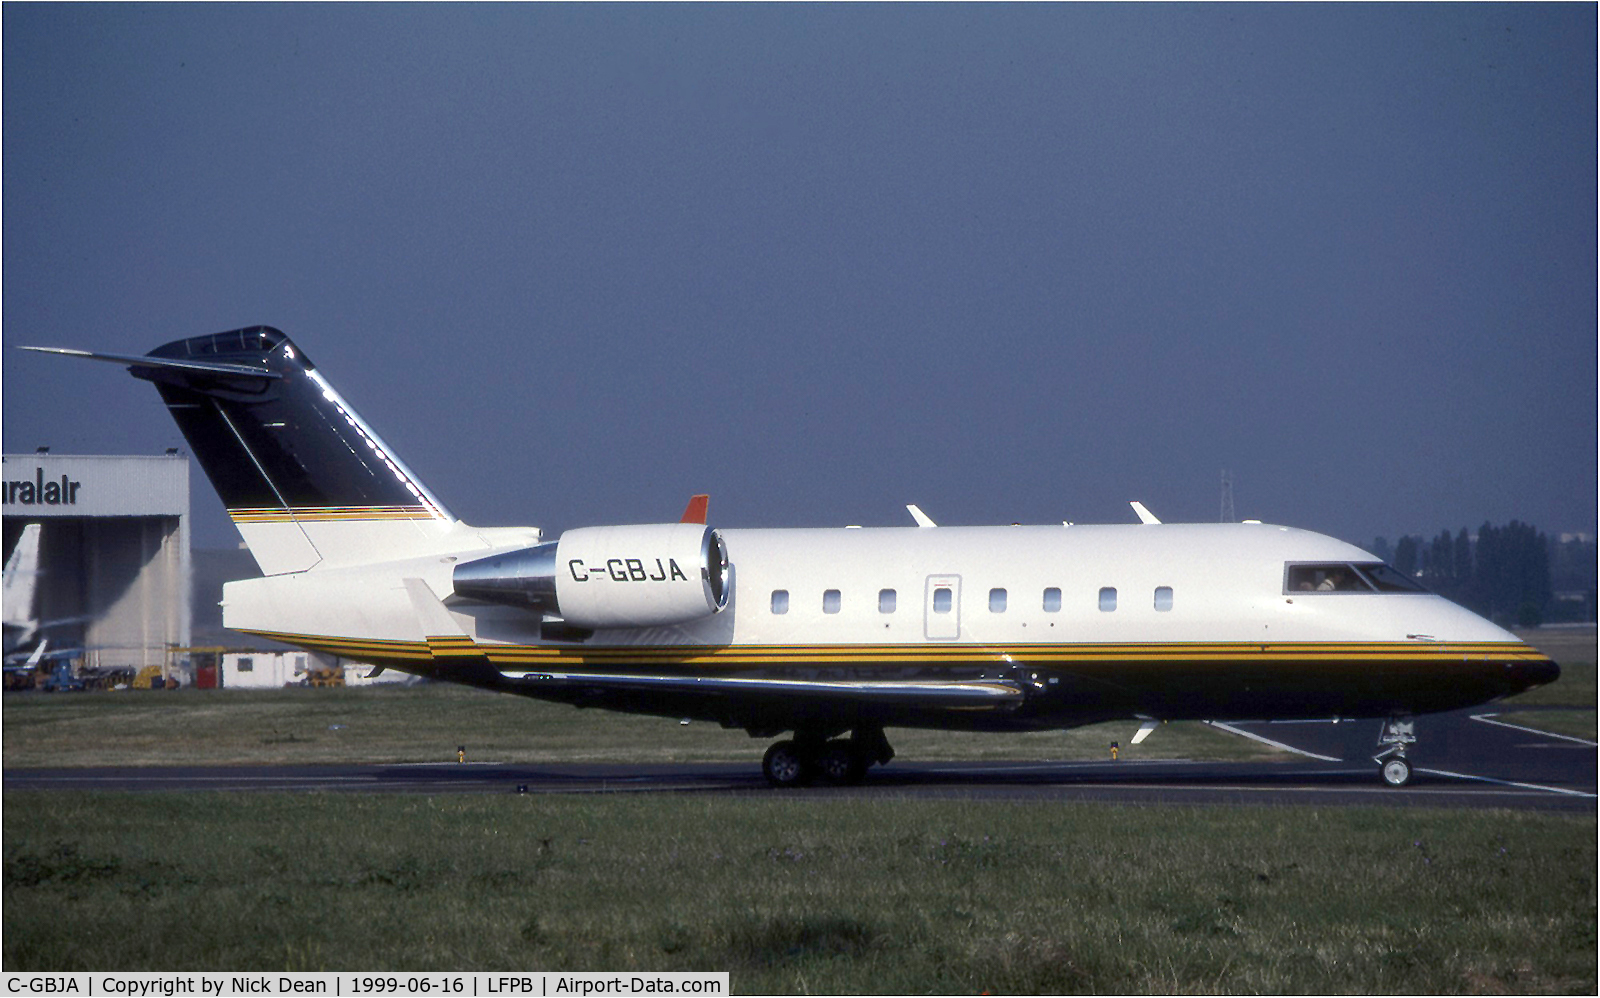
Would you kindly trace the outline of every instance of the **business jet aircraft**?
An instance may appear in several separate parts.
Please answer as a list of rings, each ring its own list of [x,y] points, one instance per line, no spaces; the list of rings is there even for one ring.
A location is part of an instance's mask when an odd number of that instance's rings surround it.
[[[259,326],[171,342],[141,357],[29,348],[125,364],[134,376],[154,383],[265,575],[225,586],[224,621],[228,628],[420,675],[580,706],[717,722],[763,739],[794,732],[766,750],[762,770],[774,785],[855,781],[894,755],[883,732],[893,726],[985,731],[1044,730],[1129,718],[1147,731],[1160,721],[1319,718],[1384,718],[1379,772],[1392,785],[1410,780],[1411,716],[1479,704],[1557,679],[1559,667],[1504,630],[1436,595],[1354,546],[1312,532],[1264,524],[1164,524],[1139,506],[1140,525],[938,527],[917,509],[915,528],[711,530],[705,497],[695,497],[679,522],[572,529],[547,542],[536,528],[478,528],[463,523],[414,475],[280,330]]]

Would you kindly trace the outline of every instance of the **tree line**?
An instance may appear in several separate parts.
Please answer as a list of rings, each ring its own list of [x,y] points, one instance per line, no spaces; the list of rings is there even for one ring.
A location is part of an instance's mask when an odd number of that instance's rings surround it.
[[[1531,525],[1514,520],[1500,528],[1485,522],[1473,536],[1464,527],[1453,535],[1447,528],[1434,537],[1402,536],[1392,547],[1386,538],[1376,537],[1371,551],[1431,590],[1505,626],[1535,626],[1542,623],[1595,621],[1596,617],[1596,545],[1594,539],[1582,536],[1551,539]]]

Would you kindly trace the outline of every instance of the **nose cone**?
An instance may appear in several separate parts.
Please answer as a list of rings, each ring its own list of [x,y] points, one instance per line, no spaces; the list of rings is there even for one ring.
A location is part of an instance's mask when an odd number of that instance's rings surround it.
[[[1560,666],[1551,659],[1543,658],[1505,664],[1506,675],[1510,690],[1507,695],[1511,695],[1554,682],[1561,676]]]

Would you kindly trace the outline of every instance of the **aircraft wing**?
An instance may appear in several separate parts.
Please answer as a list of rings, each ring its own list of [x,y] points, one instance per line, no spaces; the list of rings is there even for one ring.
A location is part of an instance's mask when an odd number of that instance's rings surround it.
[[[1000,679],[981,679],[928,682],[881,680],[758,679],[727,676],[683,676],[580,672],[559,672],[543,669],[501,669],[502,676],[536,686],[640,692],[663,691],[675,693],[724,694],[744,697],[759,696],[788,700],[828,699],[911,707],[954,708],[1002,710],[1019,706],[1024,698],[1022,688]]]

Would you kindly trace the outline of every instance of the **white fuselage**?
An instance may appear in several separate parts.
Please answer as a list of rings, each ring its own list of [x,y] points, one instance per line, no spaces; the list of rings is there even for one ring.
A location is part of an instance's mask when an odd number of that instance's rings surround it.
[[[1285,565],[1295,562],[1369,562],[1377,560],[1351,545],[1308,531],[1263,524],[1162,524],[1156,525],[722,530],[731,569],[731,595],[724,611],[680,625],[602,630],[584,643],[588,647],[644,646],[1017,645],[1231,642],[1517,642],[1508,632],[1440,597],[1423,593],[1285,592]],[[226,626],[288,638],[415,642],[428,638],[401,581],[419,577],[448,608],[464,634],[480,644],[541,645],[539,618],[511,607],[462,604],[452,600],[451,573],[456,562],[489,554],[489,532],[463,530],[457,553],[275,576],[229,584],[224,605]]]

